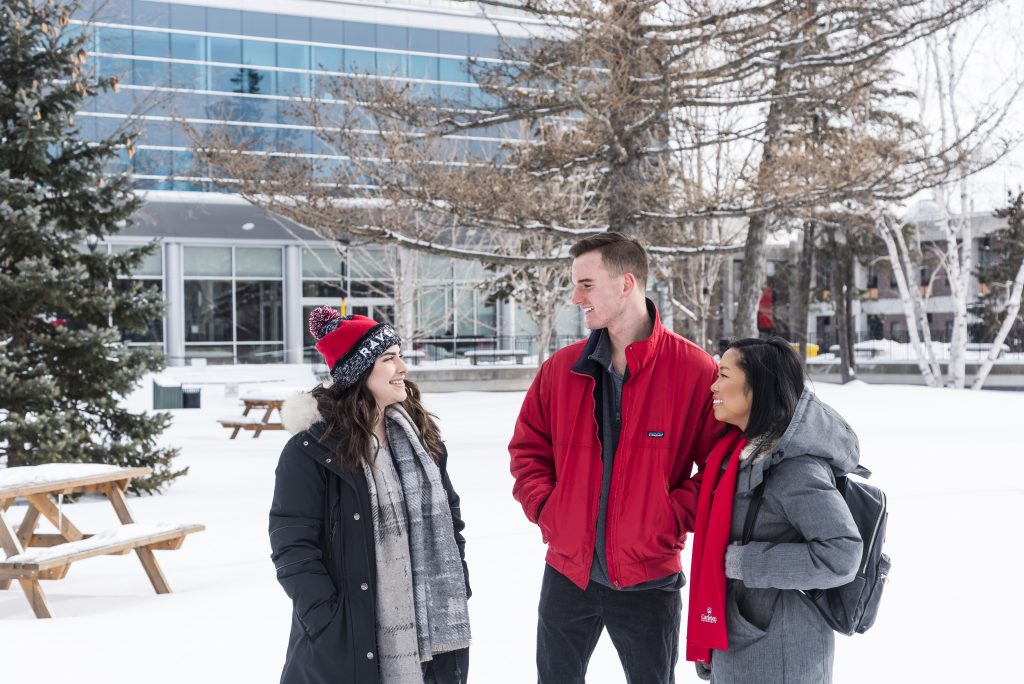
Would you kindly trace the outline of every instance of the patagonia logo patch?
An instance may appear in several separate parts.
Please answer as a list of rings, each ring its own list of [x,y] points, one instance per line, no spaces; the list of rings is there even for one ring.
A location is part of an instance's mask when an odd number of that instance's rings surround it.
[[[646,435],[650,438],[663,438],[666,434],[662,431],[649,431]]]

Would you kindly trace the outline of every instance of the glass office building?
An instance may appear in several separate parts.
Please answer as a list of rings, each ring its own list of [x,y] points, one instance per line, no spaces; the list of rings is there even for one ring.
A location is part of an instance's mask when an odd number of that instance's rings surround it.
[[[311,342],[302,325],[306,312],[320,304],[337,305],[345,292],[349,311],[389,320],[395,315],[395,284],[392,252],[376,246],[356,246],[338,252],[296,226],[271,219],[235,197],[217,191],[192,162],[191,141],[179,122],[184,118],[197,132],[227,124],[268,152],[279,151],[345,162],[320,144],[313,132],[292,114],[298,98],[325,94],[325,83],[344,74],[396,79],[468,106],[487,104],[467,70],[468,58],[498,59],[501,41],[524,38],[523,17],[487,17],[473,4],[438,1],[370,2],[323,0],[172,0],[86,0],[72,30],[88,31],[89,65],[103,76],[118,76],[120,88],[93,99],[78,118],[85,136],[103,139],[131,121],[141,132],[134,155],[124,154],[112,171],[130,172],[147,201],[134,226],[103,248],[116,249],[144,240],[160,238],[160,251],[130,278],[163,292],[167,305],[166,320],[132,342],[163,344],[172,365],[203,357],[210,362],[299,362]],[[415,268],[417,289],[402,327],[414,326],[415,336],[438,338],[531,335],[533,323],[512,304],[488,304],[486,294],[473,286],[482,273],[477,265],[420,255]],[[507,131],[489,130],[468,135],[458,142],[480,156],[494,152]],[[579,332],[579,320],[568,315],[563,332]]]

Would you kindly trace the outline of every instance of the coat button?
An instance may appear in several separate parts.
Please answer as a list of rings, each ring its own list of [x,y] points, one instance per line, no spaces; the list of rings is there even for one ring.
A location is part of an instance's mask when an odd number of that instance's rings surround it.
[[[304,441],[303,444],[304,446],[308,446],[308,441]]]
[[[369,658],[371,661],[374,657],[374,656],[373,652],[368,652],[366,656],[368,660]]]
[[[353,519],[357,521],[360,520],[361,517],[359,513],[354,513],[353,518]]]
[[[361,590],[366,591],[368,590],[368,584],[366,583],[362,583],[360,586]]]

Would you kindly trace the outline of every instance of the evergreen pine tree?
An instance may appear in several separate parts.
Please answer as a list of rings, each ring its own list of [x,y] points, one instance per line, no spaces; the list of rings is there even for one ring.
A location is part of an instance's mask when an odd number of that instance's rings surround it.
[[[1019,266],[1024,259],[1024,192],[1009,193],[1007,204],[994,212],[995,217],[1006,220],[1006,225],[995,230],[982,238],[981,247],[984,254],[974,272],[980,286],[980,293],[969,311],[978,318],[971,326],[972,336],[981,341],[992,340],[1002,323],[1006,302]],[[1024,314],[1018,314],[1018,318],[1008,340],[1019,340],[1024,330]]]
[[[106,175],[103,170],[124,151],[133,151],[134,134],[122,134],[96,143],[85,140],[73,117],[88,98],[118,85],[115,79],[96,79],[86,72],[85,38],[68,23],[78,5],[50,0],[5,0],[0,11],[0,462],[8,467],[51,462],[92,462],[153,468],[152,477],[136,482],[137,491],[153,492],[187,470],[171,467],[178,450],[158,447],[155,441],[171,420],[167,414],[133,413],[118,404],[146,371],[158,370],[165,363],[161,350],[125,344],[124,331],[140,332],[163,314],[159,293],[113,286],[155,249],[155,244],[112,254],[97,244],[129,223],[140,202],[125,175]]]

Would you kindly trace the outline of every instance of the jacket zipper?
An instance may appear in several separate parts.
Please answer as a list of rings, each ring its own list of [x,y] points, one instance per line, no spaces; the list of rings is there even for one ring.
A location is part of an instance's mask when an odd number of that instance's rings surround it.
[[[594,399],[594,391],[596,388],[596,382],[594,378],[588,374],[579,372],[570,368],[570,372],[587,379],[589,386],[589,396]],[[596,409],[596,398],[594,409],[590,413],[593,422],[595,442],[600,445],[599,432],[599,426],[595,415]],[[596,538],[596,530],[597,516],[600,514],[598,509],[592,516],[591,529],[595,529],[595,540]],[[593,557],[593,549],[590,556]],[[598,507],[600,505],[598,500]]]
[[[607,537],[609,541],[615,537],[614,530],[613,518],[610,514],[612,500],[611,496],[614,491],[617,499],[617,487],[611,486],[606,509],[606,521],[608,526]],[[619,422],[621,441],[622,426],[626,425],[627,389],[625,383],[632,379],[632,374],[624,381],[621,399]],[[621,590],[621,583],[615,578],[617,572],[613,573],[612,566],[612,552],[608,549],[615,545],[606,543],[606,561],[608,565],[609,580],[617,590]],[[615,475],[618,459],[617,455],[618,447],[617,443],[612,475],[612,485],[619,484]],[[625,349],[627,354],[632,350],[632,344]],[[635,359],[637,367],[639,368],[639,360]],[[627,358],[627,371],[629,370]]]

